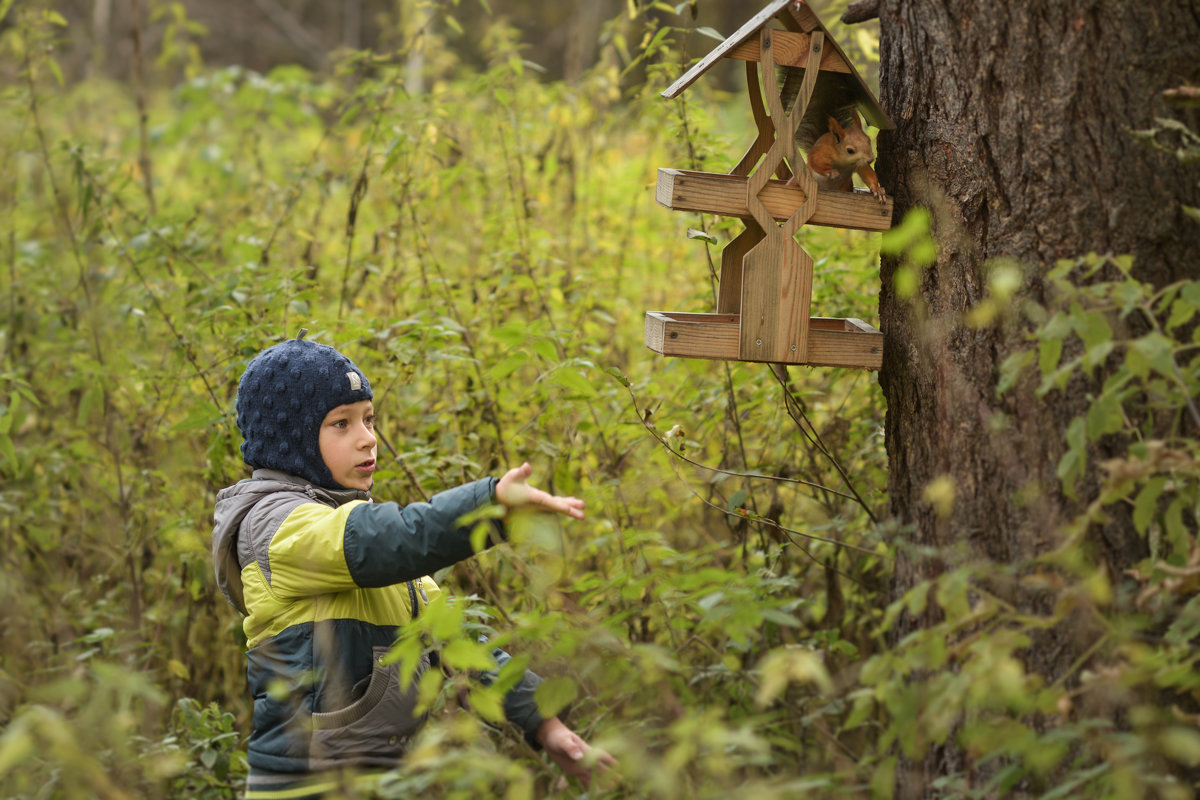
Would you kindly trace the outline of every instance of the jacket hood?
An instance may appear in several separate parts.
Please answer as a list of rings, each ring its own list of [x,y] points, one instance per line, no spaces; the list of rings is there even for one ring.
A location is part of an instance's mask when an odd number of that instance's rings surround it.
[[[256,505],[267,496],[283,492],[305,494],[314,501],[335,507],[354,500],[370,500],[370,493],[357,490],[333,490],[314,485],[308,481],[285,473],[267,469],[255,469],[251,477],[218,492],[214,512],[214,526],[212,534],[212,552],[216,579],[221,592],[231,604],[243,614],[247,613],[244,603],[241,570],[237,554],[238,537],[243,521]]]

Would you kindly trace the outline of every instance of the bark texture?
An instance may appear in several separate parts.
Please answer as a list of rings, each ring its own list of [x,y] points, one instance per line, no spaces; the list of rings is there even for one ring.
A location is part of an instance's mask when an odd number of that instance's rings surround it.
[[[1126,130],[1151,127],[1155,117],[1182,115],[1162,101],[1162,90],[1200,80],[1200,3],[1133,0],[1056,0],[983,4],[961,0],[884,0],[881,6],[881,103],[897,128],[880,136],[877,170],[885,188],[896,198],[896,220],[916,204],[931,209],[940,250],[936,263],[924,274],[915,304],[896,298],[892,280],[898,263],[884,259],[879,317],[886,337],[881,381],[886,395],[891,512],[911,527],[910,542],[971,558],[1016,565],[1052,546],[1057,527],[1080,510],[1097,475],[1086,476],[1078,502],[1061,495],[1055,475],[1068,422],[1087,408],[1087,385],[1038,399],[1030,382],[997,398],[998,365],[1024,341],[1017,322],[975,330],[962,323],[962,313],[985,297],[987,260],[1004,255],[1017,258],[1025,271],[1024,293],[1043,301],[1043,275],[1061,258],[1074,258],[1090,251],[1134,254],[1139,276],[1158,285],[1197,274],[1200,263],[1200,227],[1184,217],[1179,204],[1200,205],[1200,174],[1137,143]],[[1081,654],[1084,634],[1059,631],[1032,646],[1026,666],[1052,680]],[[1118,517],[1092,533],[1114,576],[1146,552],[1128,519]],[[935,753],[900,778],[902,796],[919,797],[936,775],[965,769],[964,756],[950,748]],[[946,566],[931,558],[902,555],[895,570],[893,597]],[[956,489],[953,509],[941,517],[923,497],[931,480],[948,476]],[[1012,600],[1036,611],[1040,599],[1012,591]],[[923,622],[907,619],[900,636]]]

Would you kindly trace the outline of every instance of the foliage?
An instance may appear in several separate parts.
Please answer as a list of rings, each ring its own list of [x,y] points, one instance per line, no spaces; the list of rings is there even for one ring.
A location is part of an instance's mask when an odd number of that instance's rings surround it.
[[[901,617],[921,618],[927,624],[865,660],[845,729],[869,737],[883,757],[871,782],[875,795],[889,794],[901,756],[915,762],[952,740],[968,750],[970,770],[946,775],[935,784],[939,797],[1194,797],[1200,754],[1200,651],[1196,648],[1200,605],[1200,440],[1198,330],[1200,280],[1155,287],[1136,278],[1132,258],[1091,254],[1059,263],[1045,274],[1046,302],[1017,292],[1025,279],[1020,266],[1004,258],[990,264],[987,296],[963,316],[966,325],[1025,327],[1027,342],[1002,362],[996,392],[1011,394],[1030,382],[1042,403],[1081,386],[1096,386],[1086,411],[1066,426],[1064,453],[1056,468],[1062,494],[1086,500],[1081,514],[1043,535],[1053,545],[1030,559],[1004,564],[966,561],[962,552],[926,554],[954,567],[913,587],[889,606],[878,635],[893,631]],[[903,256],[895,287],[910,296],[933,257],[928,215],[914,214],[885,237],[884,250]],[[1128,519],[1145,543],[1145,558],[1124,574],[1112,574],[1097,538],[1114,517]],[[1067,635],[1083,643],[1080,657],[1061,673],[1049,677],[1028,668],[1029,656]],[[926,492],[932,504],[954,489],[953,484]],[[1030,613],[1031,602],[1045,612]]]
[[[214,492],[244,476],[232,408],[239,373],[258,350],[298,331],[345,349],[373,380],[382,445],[375,496],[406,502],[530,458],[538,484],[588,501],[586,522],[516,521],[511,541],[436,577],[458,600],[435,603],[392,652],[405,665],[436,646],[448,667],[421,678],[422,699],[435,714],[405,766],[377,784],[378,796],[545,796],[557,790],[559,774],[515,736],[497,735],[499,695],[525,664],[548,677],[539,700],[622,762],[589,796],[677,798],[890,795],[898,762],[958,736],[992,776],[984,787],[958,775],[943,786],[945,797],[996,796],[1019,786],[1052,796],[1190,796],[1177,767],[1196,765],[1197,508],[1195,282],[1153,291],[1134,280],[1122,258],[1090,257],[1058,267],[1046,306],[1019,305],[1010,268],[999,265],[972,325],[1007,324],[1019,309],[1034,332],[1001,377],[1002,390],[1036,372],[1046,397],[1102,364],[1115,366],[1087,415],[1069,429],[1062,488],[1087,493],[1088,513],[1058,532],[1059,547],[1032,565],[964,564],[888,603],[889,570],[903,534],[886,517],[882,400],[873,374],[657,358],[640,344],[644,309],[711,310],[718,249],[737,232],[736,222],[666,212],[652,202],[655,167],[729,169],[749,139],[745,105],[697,84],[677,103],[656,96],[678,74],[677,30],[660,22],[687,9],[635,2],[607,39],[610,56],[575,85],[539,81],[501,20],[487,31],[489,69],[469,74],[444,50],[423,95],[404,91],[404,65],[386,54],[347,52],[331,75],[201,68],[186,40],[199,31],[172,5],[177,37],[163,60],[188,61],[186,80],[150,92],[144,129],[132,91],[99,80],[68,84],[53,62],[66,22],[51,10],[0,3],[0,48],[19,71],[0,91],[0,144],[12,177],[1,190],[4,321],[0,350],[0,504],[4,533],[0,646],[0,788],[11,797],[234,797],[244,777],[247,716],[240,621],[215,590],[208,551]],[[814,304],[820,315],[871,317],[878,241],[863,233],[816,230],[803,233],[818,270]],[[1100,574],[1086,540],[1093,520],[1129,507],[1152,555],[1129,577]],[[1091,659],[1052,686],[1022,668],[1022,651],[1078,618],[1097,636]],[[907,256],[911,287],[931,258],[927,227],[914,217],[887,244]],[[1045,616],[1021,614],[988,589],[1000,575],[1048,593]],[[517,656],[489,688],[468,679],[486,660],[478,633]],[[943,621],[888,649],[885,636],[901,615],[939,611]],[[1124,443],[1095,484],[1097,441]],[[1114,269],[1113,279],[1074,285],[1073,276]],[[1160,425],[1139,428],[1147,407]]]
[[[815,729],[787,712],[811,686],[829,687],[827,659],[851,659],[862,641],[873,598],[850,581],[879,586],[885,565],[865,520],[880,509],[883,473],[878,392],[869,374],[794,369],[781,384],[764,366],[663,360],[640,345],[645,308],[711,309],[713,255],[732,232],[729,223],[658,210],[647,187],[656,167],[733,159],[750,120],[718,122],[718,98],[666,104],[654,91],[677,71],[672,30],[657,28],[658,8],[622,29],[634,60],[609,59],[575,86],[537,82],[504,26],[491,29],[491,69],[459,77],[442,64],[426,95],[407,95],[400,64],[372,53],[349,53],[328,78],[298,70],[195,69],[176,87],[150,92],[144,140],[134,99],[118,85],[58,83],[53,58],[63,19],[32,7],[17,9],[2,44],[22,69],[4,92],[3,145],[15,179],[4,193],[5,319],[0,452],[5,540],[3,659],[5,734],[0,783],[15,797],[93,784],[106,796],[227,796],[245,773],[230,734],[248,730],[239,621],[213,588],[207,545],[214,492],[243,476],[231,408],[239,372],[258,350],[302,328],[349,351],[375,384],[383,437],[377,496],[411,500],[530,457],[542,485],[587,499],[589,520],[527,534],[438,578],[471,603],[446,625],[484,619],[496,642],[546,674],[548,707],[571,702],[574,724],[622,758],[627,784],[663,797],[716,792],[746,783],[786,794],[795,774],[778,768],[779,752],[798,754]],[[472,714],[438,714],[407,771],[379,791],[437,785],[448,796],[506,784],[515,795],[544,794],[556,775],[519,741],[482,735],[495,721],[495,690],[472,689]],[[865,234],[811,233],[823,267],[838,274],[838,294],[817,297],[823,313],[868,316],[875,277],[873,242]],[[111,730],[102,710],[118,708],[100,664],[117,665],[138,709]],[[450,667],[477,668],[479,649],[445,632],[436,638]],[[456,705],[462,674],[427,686],[431,706]],[[835,453],[861,503],[822,452]],[[622,67],[650,76],[629,91]],[[52,751],[37,746],[57,735],[72,746]],[[855,543],[854,557],[819,539]]]

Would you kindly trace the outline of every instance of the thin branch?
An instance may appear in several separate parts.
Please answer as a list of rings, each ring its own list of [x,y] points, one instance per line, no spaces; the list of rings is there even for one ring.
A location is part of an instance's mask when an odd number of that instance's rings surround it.
[[[447,311],[459,327],[461,337],[471,356],[471,361],[485,399],[482,410],[484,415],[492,425],[496,435],[500,453],[507,464],[510,460],[506,444],[508,440],[504,434],[498,412],[498,404],[489,388],[489,384],[478,357],[473,338],[448,290],[449,283],[446,279],[440,263],[434,253],[421,220],[411,198],[405,197],[405,203],[408,207],[414,230],[420,245],[417,249],[418,260],[424,269],[426,256],[439,277],[438,282],[443,294]]]
[[[133,76],[135,88],[135,98],[138,114],[139,145],[138,160],[144,190],[151,215],[158,213],[153,186],[153,166],[150,156],[148,125],[148,115],[143,64],[142,29],[142,12],[140,0],[132,0],[131,9],[131,35],[133,50]]]
[[[841,21],[846,25],[860,23],[879,18],[880,0],[856,0],[856,2],[852,2],[842,16]]]
[[[784,392],[786,409],[803,434],[809,439],[830,462],[842,478],[853,497],[864,510],[873,524],[878,524],[878,520],[870,507],[855,488],[849,476],[836,457],[826,446],[811,421],[783,379],[775,370],[771,370]]]
[[[802,479],[754,472],[728,470],[711,466],[695,461],[672,448],[662,435],[649,424],[638,406],[636,398],[630,386],[626,383],[625,388],[629,394],[640,424],[673,456],[700,469],[716,473],[745,478],[770,480],[785,483],[791,483],[806,486],[852,500],[859,500],[856,495],[847,494],[823,485]]]
[[[421,498],[427,503],[430,499],[430,495],[424,490],[411,467],[408,463],[401,458],[398,452],[384,433],[380,427],[376,426],[375,430],[376,434],[383,443],[394,459],[404,470],[409,480]]]
[[[816,558],[811,552],[791,539],[791,535],[798,536],[814,541],[825,543],[837,547],[851,549],[873,556],[881,556],[874,550],[788,528],[774,520],[759,516],[754,516],[729,510],[721,507],[701,496],[679,473],[673,461],[671,465],[677,476],[687,489],[704,504],[724,514],[737,516],[752,522],[760,523],[776,529],[788,536],[789,542],[804,552],[816,563],[825,566],[823,562]],[[855,583],[862,584],[852,577],[835,569],[838,574]]]
[[[172,255],[184,261],[196,275],[202,278],[210,285],[216,284],[214,278],[184,250],[165,236],[161,232],[151,221],[126,206],[117,191],[110,191],[106,184],[102,184],[95,174],[88,170],[84,163],[82,149],[75,156],[78,174],[87,179],[96,195],[97,200],[103,197],[110,199],[125,216],[142,226],[151,237],[170,251]],[[168,262],[167,268],[173,277],[174,273]]]

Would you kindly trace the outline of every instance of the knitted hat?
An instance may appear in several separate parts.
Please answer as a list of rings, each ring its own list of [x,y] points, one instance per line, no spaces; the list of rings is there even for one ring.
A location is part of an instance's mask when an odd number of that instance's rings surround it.
[[[302,340],[306,331],[301,331],[300,337],[280,343],[261,352],[248,365],[240,381],[237,396],[237,424],[244,438],[241,448],[244,462],[252,467],[278,470],[304,479],[324,488],[343,489],[333,478],[319,451],[320,426],[326,414],[335,407],[373,398],[373,392],[367,379],[351,360],[330,346]]]

